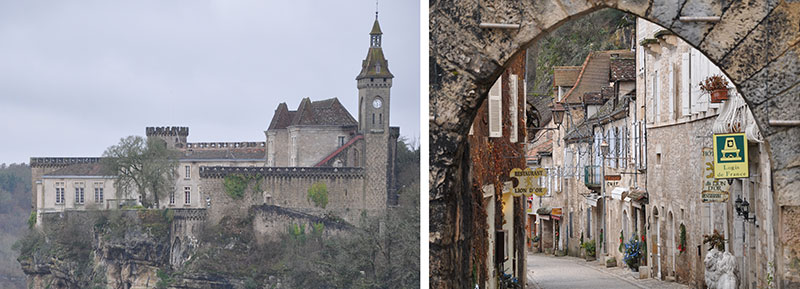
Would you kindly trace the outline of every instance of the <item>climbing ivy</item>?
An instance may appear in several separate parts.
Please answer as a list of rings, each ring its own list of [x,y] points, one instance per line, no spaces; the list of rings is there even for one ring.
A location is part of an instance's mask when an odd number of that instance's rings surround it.
[[[227,195],[234,199],[240,199],[244,196],[244,192],[246,188],[248,183],[248,179],[242,175],[234,174],[225,176],[223,183],[225,188],[225,191]]]
[[[681,254],[686,251],[686,229],[684,224],[681,224],[680,227],[680,241],[678,247],[679,253],[681,253]]]
[[[316,206],[324,209],[328,203],[328,196],[327,187],[325,183],[321,182],[317,182],[312,185],[308,190],[308,199],[312,201],[314,204]]]

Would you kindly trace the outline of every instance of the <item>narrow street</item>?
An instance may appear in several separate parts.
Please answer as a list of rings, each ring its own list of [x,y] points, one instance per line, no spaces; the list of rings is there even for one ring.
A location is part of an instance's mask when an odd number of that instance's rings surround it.
[[[583,259],[568,256],[562,257],[556,257],[549,255],[529,253],[527,257],[528,278],[528,288],[545,289],[570,288],[613,288],[618,289],[653,288],[689,288],[681,284],[651,279],[634,279],[628,269],[616,267],[606,268],[598,262],[587,262]]]

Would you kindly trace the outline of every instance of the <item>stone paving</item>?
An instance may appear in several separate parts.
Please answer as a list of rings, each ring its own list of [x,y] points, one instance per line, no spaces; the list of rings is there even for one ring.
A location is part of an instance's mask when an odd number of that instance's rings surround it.
[[[662,281],[650,278],[646,279],[635,279],[628,268],[620,267],[607,268],[598,261],[588,262],[583,259],[568,256],[562,257],[555,257],[551,255],[529,253],[527,257],[528,268],[527,279],[527,288],[545,289],[572,288],[618,288],[622,289],[653,288],[682,289],[690,287],[679,283]]]

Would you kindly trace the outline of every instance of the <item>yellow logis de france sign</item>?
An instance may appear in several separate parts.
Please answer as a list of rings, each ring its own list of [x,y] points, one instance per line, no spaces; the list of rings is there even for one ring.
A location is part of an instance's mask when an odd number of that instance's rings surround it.
[[[717,134],[713,135],[714,165],[714,178],[718,179],[729,178],[745,178],[749,177],[748,162],[748,153],[747,140],[744,133],[734,133],[732,134]]]
[[[538,186],[538,178],[547,176],[547,171],[542,168],[537,168],[535,171],[528,168],[523,169],[515,168],[510,171],[510,177],[518,179],[518,184],[513,188],[512,193],[515,196],[529,196],[533,194],[537,196],[544,196],[547,192],[547,188]]]

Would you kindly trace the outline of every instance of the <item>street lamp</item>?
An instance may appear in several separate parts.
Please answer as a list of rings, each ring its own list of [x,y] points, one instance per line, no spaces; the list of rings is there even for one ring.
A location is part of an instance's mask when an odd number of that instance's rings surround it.
[[[738,215],[743,217],[745,221],[749,221],[751,220],[755,222],[756,218],[755,214],[752,218],[750,217],[749,216],[750,210],[749,206],[750,206],[749,202],[746,200],[742,201],[741,196],[738,196],[735,202],[735,208]]]
[[[609,147],[608,143],[607,143],[604,138],[600,145],[600,148],[602,160],[601,164],[602,170],[602,177],[600,181],[602,198],[603,202],[602,219],[602,223],[603,227],[602,232],[606,231],[606,214],[605,183],[605,157],[608,153]],[[607,243],[606,241],[607,237],[604,237],[602,241],[603,252],[606,253],[607,251]]]
[[[563,118],[565,113],[565,109],[561,103],[556,102],[551,106],[551,110],[553,115],[553,120],[554,124],[559,125],[563,122]]]

